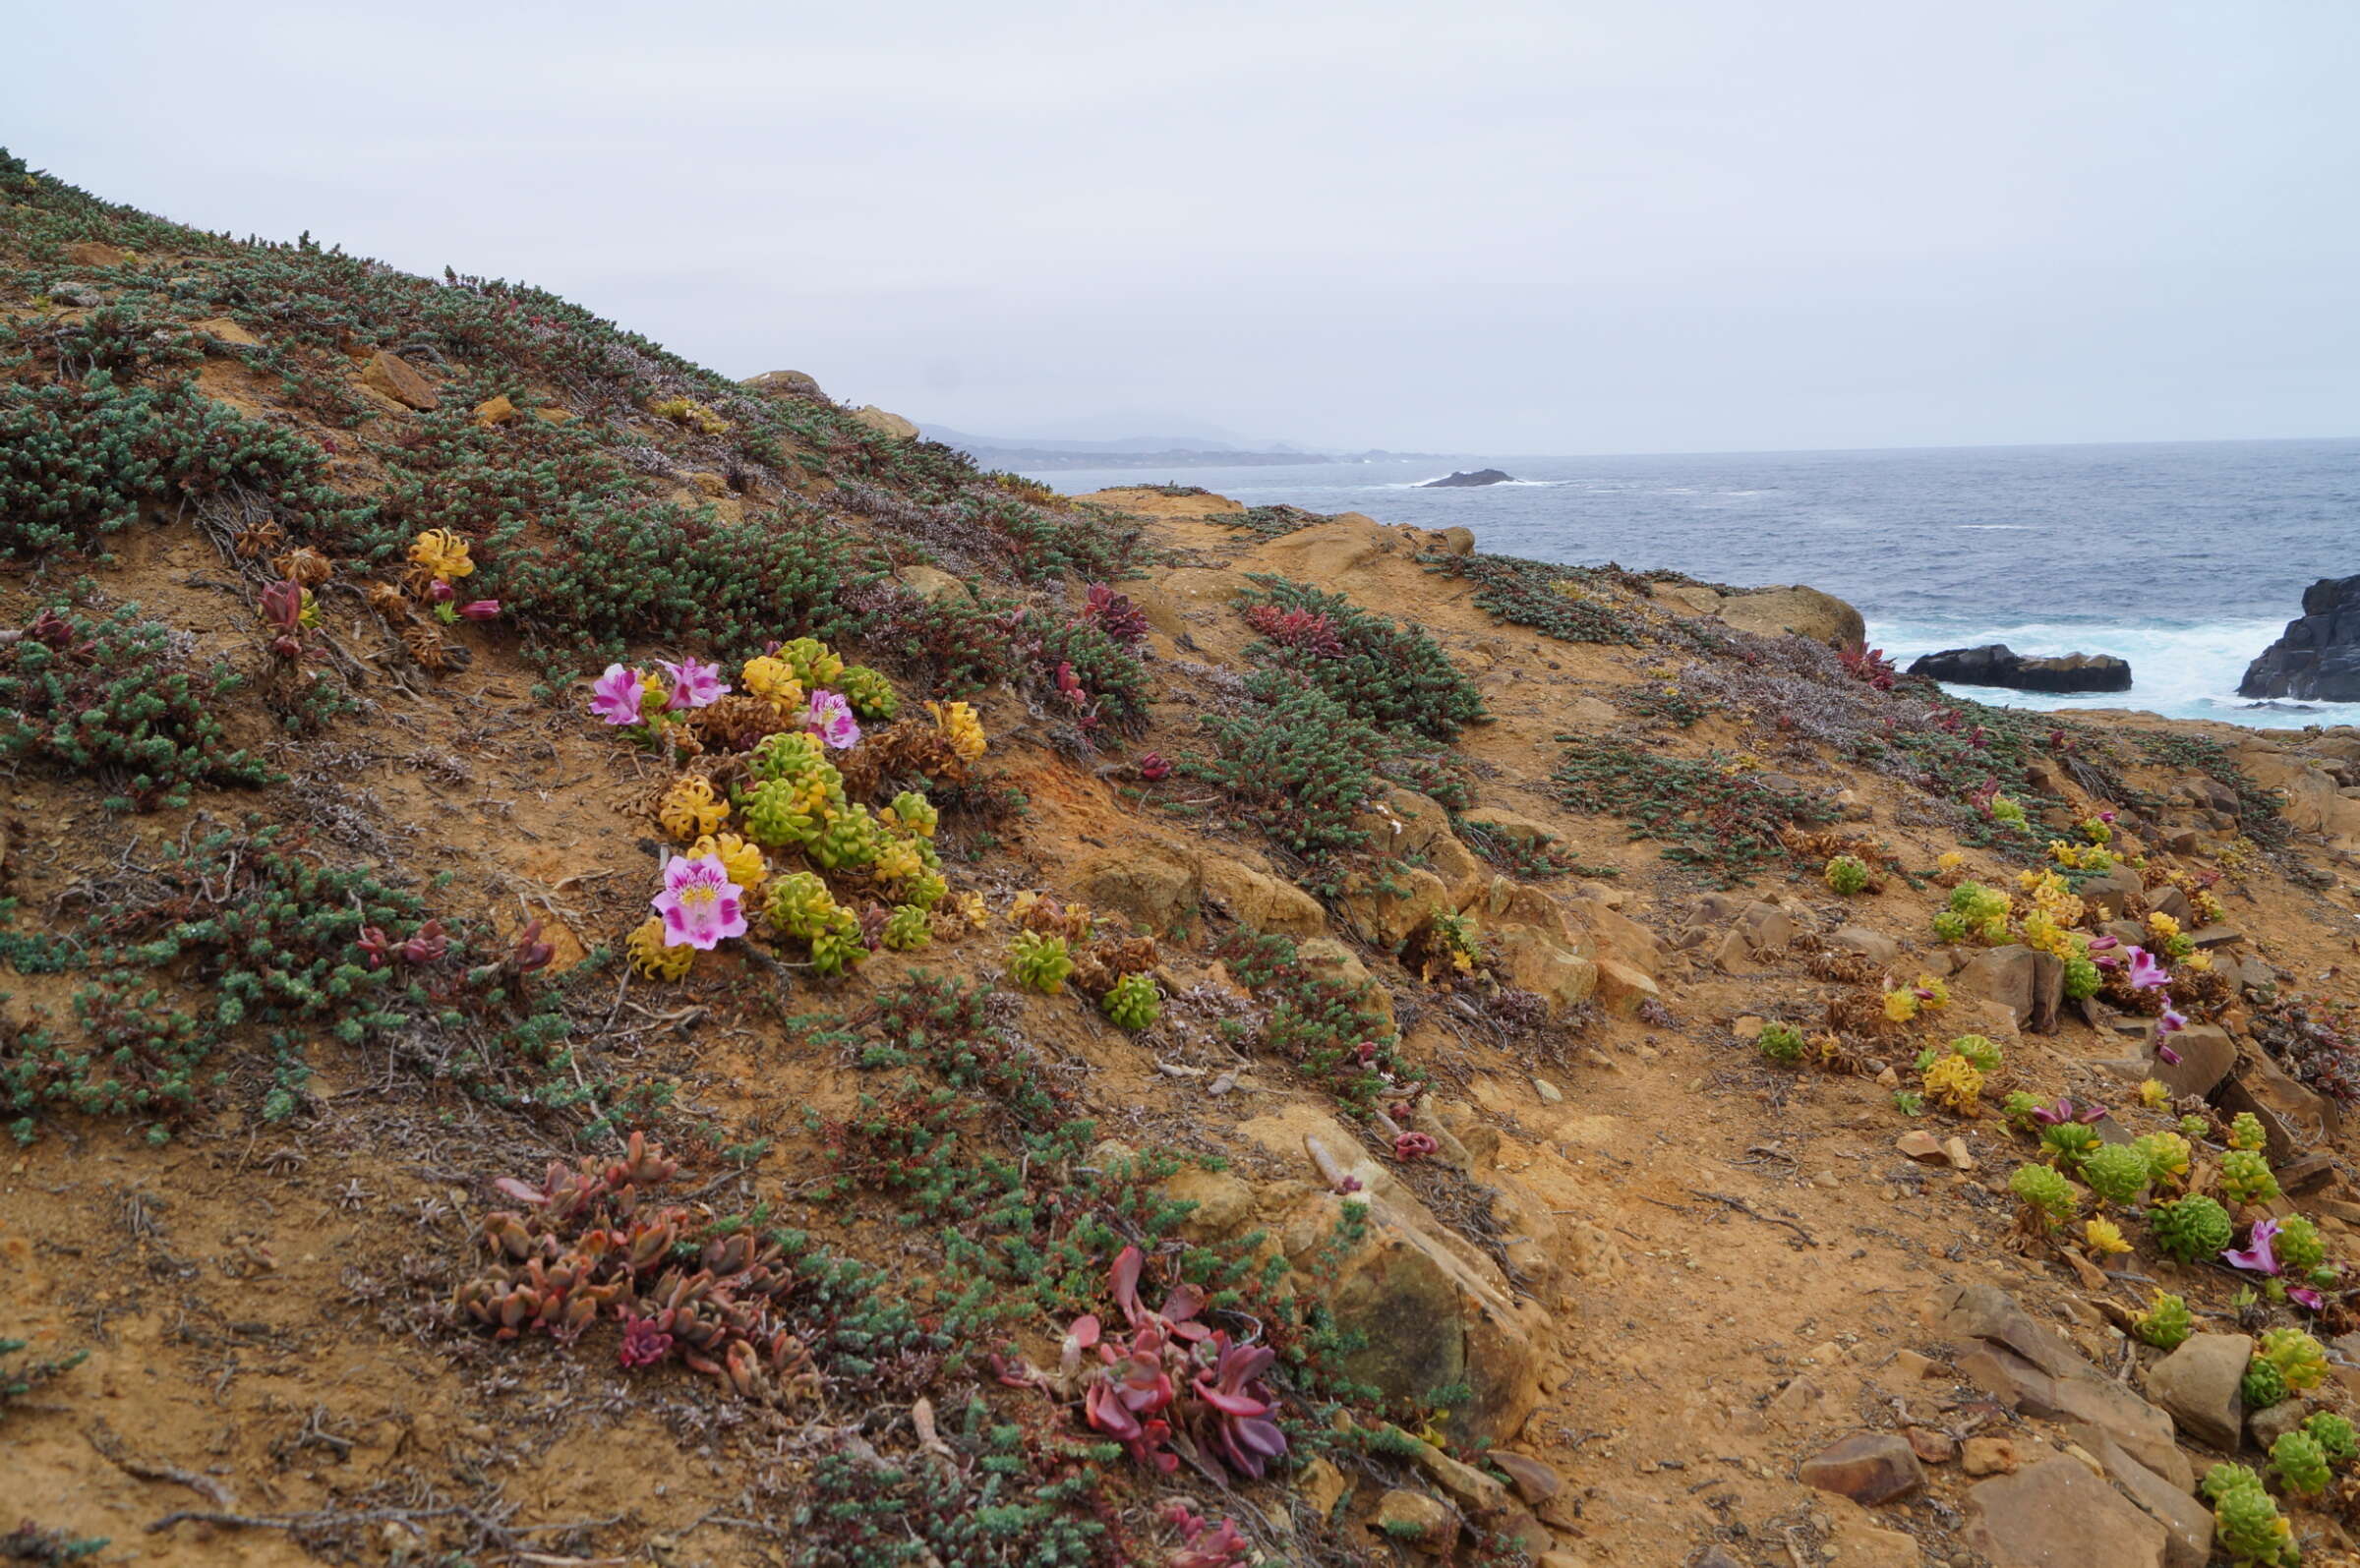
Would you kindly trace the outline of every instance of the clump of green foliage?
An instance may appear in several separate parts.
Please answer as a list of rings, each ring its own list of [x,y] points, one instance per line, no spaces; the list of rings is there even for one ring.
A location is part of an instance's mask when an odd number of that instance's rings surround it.
[[[1637,594],[1622,580],[1630,576],[1613,568],[1584,568],[1489,553],[1448,554],[1433,553],[1419,557],[1429,569],[1473,583],[1477,607],[1508,623],[1527,626],[1564,642],[1638,645],[1649,619],[1637,607]]]
[[[2257,1360],[2274,1366],[2290,1391],[2303,1392],[2319,1385],[2329,1376],[2329,1365],[2324,1349],[2316,1338],[2300,1328],[2278,1327],[2264,1331],[2257,1353]]]
[[[326,864],[286,829],[267,827],[244,834],[218,828],[155,847],[152,858],[113,887],[113,901],[77,931],[0,930],[0,958],[24,973],[78,973],[73,1026],[46,1024],[0,1036],[0,1110],[21,1141],[33,1136],[36,1116],[66,1111],[146,1121],[156,1140],[230,1077],[225,1050],[253,1039],[277,1064],[259,1111],[266,1121],[291,1115],[309,1082],[302,1042],[324,1035],[348,1044],[393,1039],[397,1060],[499,1104],[529,1101],[553,1110],[594,1104],[615,1115],[648,1104],[654,1085],[631,1088],[584,1072],[560,1049],[569,1032],[560,989],[546,986],[528,1002],[499,956],[475,958],[463,931],[445,931],[415,895],[365,870]],[[549,1076],[528,1089],[514,1083],[515,1071],[537,1064]]]
[[[2285,1490],[2299,1496],[2316,1497],[2325,1491],[2332,1479],[2327,1457],[2318,1442],[2304,1431],[2282,1433],[2272,1445],[2270,1452],[2272,1470]]]
[[[2265,1157],[2258,1152],[2232,1148],[2223,1154],[2220,1165],[2220,1185],[2223,1195],[2232,1203],[2251,1204],[2267,1202],[2279,1195],[2279,1186]]]
[[[1244,819],[1316,867],[1328,866],[1341,853],[1364,846],[1368,836],[1353,821],[1382,787],[1378,766],[1395,750],[1385,735],[1324,690],[1269,669],[1249,677],[1250,710],[1238,717],[1207,716],[1202,723],[1212,745],[1211,754],[1183,757],[1179,771],[1219,787]]]
[[[1009,976],[1024,990],[1054,996],[1062,992],[1066,978],[1075,967],[1065,937],[1028,930],[1019,933],[1010,954]]]
[[[1238,596],[1238,609],[1265,635],[1247,649],[1248,658],[1289,670],[1336,699],[1356,718],[1385,729],[1410,729],[1437,741],[1451,741],[1463,726],[1487,718],[1481,697],[1429,635],[1361,609],[1346,597],[1274,576],[1254,574],[1255,587]]]
[[[1868,866],[1858,857],[1850,854],[1840,854],[1829,859],[1823,871],[1823,880],[1830,890],[1841,896],[1849,897],[1857,895],[1866,890],[1871,879]]]
[[[2202,1194],[2190,1194],[2167,1203],[2155,1205],[2148,1213],[2157,1247],[2168,1256],[2185,1263],[2214,1256],[2229,1245],[2234,1230],[2229,1216],[2219,1203]]]
[[[2215,1541],[2236,1563],[2257,1568],[2296,1568],[2300,1555],[2289,1524],[2266,1490],[2260,1477],[2242,1464],[2215,1464],[2205,1477],[2200,1488],[2213,1509]]]
[[[2009,1189],[2024,1204],[2028,1212],[2036,1216],[2043,1229],[2051,1229],[2072,1219],[2078,1210],[2078,1198],[2071,1184],[2050,1165],[2028,1164],[2019,1167],[2010,1177]]]
[[[2190,1337],[2194,1330],[2193,1318],[2184,1297],[2157,1290],[2154,1294],[2153,1305],[2134,1318],[2134,1333],[2144,1342],[2167,1353],[2176,1349]]]
[[[1757,1046],[1762,1056],[1769,1061],[1790,1066],[1800,1063],[1804,1055],[1806,1042],[1802,1030],[1789,1023],[1773,1021],[1765,1024],[1757,1038]]]
[[[1101,1010],[1108,1018],[1122,1028],[1136,1032],[1151,1026],[1160,1015],[1160,995],[1152,978],[1144,972],[1124,976],[1106,991],[1100,1002]]]
[[[1661,841],[1666,858],[1713,870],[1728,884],[1741,883],[1770,860],[1789,856],[1780,830],[1797,825],[1822,825],[1835,819],[1836,809],[1826,801],[1778,789],[1719,753],[1705,759],[1683,759],[1646,751],[1614,737],[1570,734],[1557,737],[1565,750],[1552,777],[1552,793],[1578,811],[1624,816],[1631,839]]]
[[[2135,1201],[2150,1180],[2150,1168],[2145,1156],[2128,1144],[2103,1144],[2083,1161],[2079,1174],[2083,1182],[2100,1199],[2116,1205],[2127,1205]]]
[[[2042,1154],[2062,1171],[2078,1173],[2089,1159],[2101,1147],[2102,1139],[2094,1127],[2077,1121],[2067,1121],[2045,1127],[2041,1133]]]
[[[1291,938],[1240,932],[1215,951],[1239,983],[1270,1001],[1268,1015],[1258,1024],[1242,1019],[1223,1019],[1219,1029],[1234,1047],[1273,1055],[1294,1065],[1307,1080],[1332,1095],[1346,1111],[1363,1116],[1383,1099],[1412,1090],[1425,1074],[1397,1054],[1397,1037],[1382,1012],[1373,980],[1350,981],[1305,961]]]
[[[2247,1408],[2253,1410],[2267,1409],[2279,1403],[2287,1396],[2288,1390],[2283,1374],[2272,1362],[2256,1357],[2249,1364],[2240,1380],[2240,1397]]]
[[[78,1351],[62,1357],[10,1364],[9,1360],[28,1349],[30,1341],[0,1336],[0,1421],[4,1421],[12,1404],[39,1387],[79,1365],[88,1359],[88,1350]]]
[[[2324,1264],[2326,1257],[2325,1244],[2315,1222],[2298,1213],[2282,1218],[2274,1242],[2274,1250],[2278,1259],[2290,1268],[2307,1272]]]
[[[2319,1446],[2325,1458],[2335,1466],[2348,1466],[2360,1457],[2360,1436],[2356,1436],[2352,1422],[2333,1412],[2320,1411],[2305,1420],[2303,1429]]]
[[[231,748],[216,710],[244,686],[243,677],[223,664],[202,679],[187,668],[187,645],[160,624],[141,618],[136,606],[123,607],[101,621],[60,605],[39,614],[17,640],[0,647],[0,757],[37,761],[98,778],[110,786],[109,805],[120,810],[187,807],[198,784],[260,786],[277,776],[247,752]]]

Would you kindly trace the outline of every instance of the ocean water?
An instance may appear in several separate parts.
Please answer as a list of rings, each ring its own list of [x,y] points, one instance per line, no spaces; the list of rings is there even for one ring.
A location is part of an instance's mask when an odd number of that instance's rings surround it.
[[[2258,707],[2234,693],[2245,667],[2299,613],[2301,591],[2318,578],[2360,573],[2360,439],[1578,457],[1485,456],[1289,467],[1063,471],[1033,476],[1068,493],[1160,481],[1199,485],[1250,504],[1287,503],[1323,512],[1359,511],[1387,523],[1470,527],[1483,550],[1570,563],[1664,567],[1734,585],[1804,582],[1852,602],[1868,621],[1871,642],[1902,662],[1935,649],[2004,642],[2022,654],[2111,653],[2132,663],[2132,691],[2082,698],[1955,687],[1980,700],[2033,708],[2124,707],[2271,727],[2360,722],[2360,703]],[[1417,488],[1446,471],[1500,467],[1519,482],[1473,490]]]

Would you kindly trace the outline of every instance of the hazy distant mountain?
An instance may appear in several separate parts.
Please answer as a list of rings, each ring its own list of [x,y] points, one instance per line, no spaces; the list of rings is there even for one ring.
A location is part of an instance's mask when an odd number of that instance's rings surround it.
[[[1097,438],[1064,435],[997,436],[968,433],[937,424],[920,422],[924,436],[974,453],[1013,454],[1151,454],[1186,451],[1218,453],[1274,452],[1317,457],[1311,450],[1285,441],[1255,441],[1245,437],[1194,434],[1179,434]]]

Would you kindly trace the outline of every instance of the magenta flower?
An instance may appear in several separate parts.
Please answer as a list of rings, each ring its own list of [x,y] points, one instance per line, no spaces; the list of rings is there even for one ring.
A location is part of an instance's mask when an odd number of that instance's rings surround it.
[[[2325,1305],[2324,1297],[2319,1291],[2305,1287],[2295,1287],[2287,1289],[2287,1297],[2308,1310],[2316,1313],[2324,1310]]]
[[[457,590],[448,581],[438,578],[430,584],[426,596],[430,603],[440,606],[448,604],[455,600]]]
[[[457,612],[461,617],[476,621],[488,621],[498,618],[502,609],[499,600],[478,600],[459,606]]]
[[[2068,1096],[2060,1099],[2052,1106],[2036,1107],[2029,1113],[2031,1120],[2042,1126],[2054,1126],[2069,1123],[2077,1123],[2093,1125],[2106,1115],[2106,1108],[2094,1102],[2077,1102]]]
[[[639,672],[626,666],[612,663],[593,684],[591,710],[594,716],[613,726],[627,726],[640,724],[642,690]]]
[[[853,715],[848,699],[839,693],[821,687],[810,693],[803,721],[805,728],[818,733],[826,747],[841,750],[851,748],[860,740],[861,731]]]
[[[732,882],[718,854],[693,857],[676,856],[664,866],[665,889],[650,900],[663,919],[666,946],[687,945],[701,951],[712,950],[724,939],[743,935],[748,928],[738,887]]]
[[[2152,989],[2166,985],[2170,977],[2167,967],[2140,946],[2128,950],[2130,984],[2134,990]]]
[[[2178,1053],[2163,1042],[2171,1035],[2187,1027],[2187,1018],[2174,1009],[2168,1009],[2157,1018],[2154,1035],[2156,1057],[2168,1065],[2178,1065],[2181,1059]]]
[[[2223,1260],[2238,1268],[2273,1277],[2280,1273],[2280,1265],[2274,1255],[2272,1242],[2280,1224],[2272,1218],[2255,1222],[2250,1230],[2247,1247],[2242,1249],[2224,1249],[2220,1254]]]
[[[672,676],[673,690],[667,707],[673,711],[698,709],[712,704],[731,691],[730,685],[720,680],[719,664],[702,664],[690,657],[677,663],[659,662],[659,667]]]

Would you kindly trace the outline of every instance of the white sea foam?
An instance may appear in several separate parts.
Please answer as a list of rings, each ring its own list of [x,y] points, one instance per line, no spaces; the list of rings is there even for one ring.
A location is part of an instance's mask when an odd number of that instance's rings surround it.
[[[1922,653],[2000,642],[2024,655],[2109,654],[2128,660],[2135,683],[2129,692],[2060,695],[1962,686],[1948,688],[1990,704],[2049,711],[2124,707],[2173,718],[2212,719],[2259,727],[2299,727],[2309,725],[2360,724],[2360,703],[2289,703],[2281,709],[2256,707],[2235,692],[2247,665],[2283,631],[2284,620],[2237,620],[2191,626],[2034,623],[2002,626],[1898,621],[1871,621],[1868,640],[1904,668]]]

